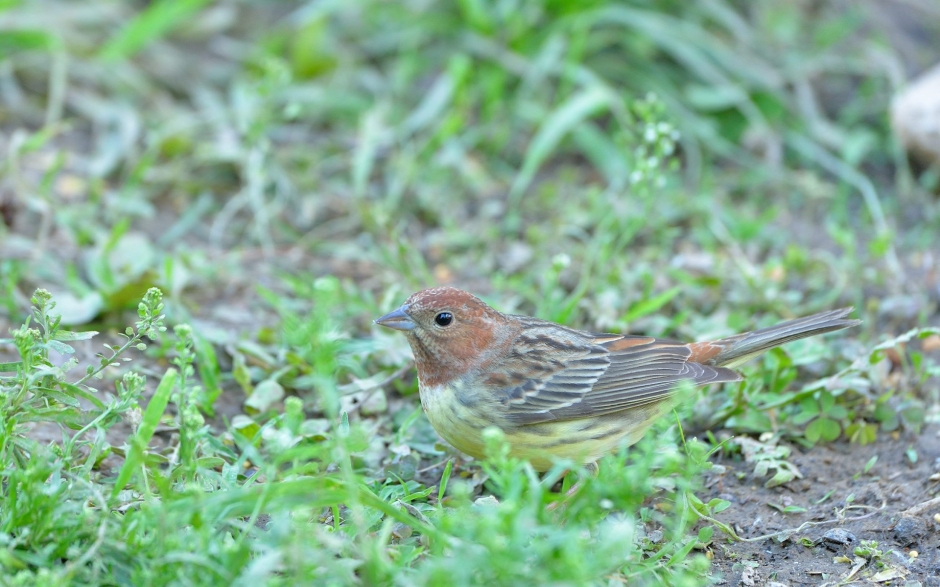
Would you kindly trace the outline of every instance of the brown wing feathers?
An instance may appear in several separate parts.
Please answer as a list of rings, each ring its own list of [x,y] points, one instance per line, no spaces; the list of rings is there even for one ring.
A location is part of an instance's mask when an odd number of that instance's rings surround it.
[[[508,390],[504,403],[508,418],[521,424],[603,415],[659,401],[671,394],[680,381],[688,380],[695,385],[738,380],[741,376],[727,369],[688,362],[692,352],[688,345],[646,337],[613,338],[606,334],[597,345],[594,338],[585,336],[580,343],[564,347],[568,359],[557,365],[559,370],[542,378],[534,385],[520,385]],[[536,344],[531,352],[518,356],[517,360],[538,360],[539,349]]]
[[[523,336],[529,351],[512,356],[510,360],[518,369],[506,382],[504,404],[509,419],[521,424],[604,415],[660,401],[672,393],[680,381],[688,381],[696,386],[741,380],[741,376],[730,369],[769,349],[791,341],[856,325],[861,321],[845,318],[853,309],[846,308],[785,322],[771,327],[714,341],[689,344],[640,336],[599,334],[594,335],[564,328],[564,341],[558,338],[558,326],[527,317]],[[553,336],[545,336],[540,330],[547,327],[553,328]],[[543,365],[540,372],[533,372],[532,363]],[[545,361],[548,350],[554,360]]]
[[[611,365],[584,400],[600,415],[658,401],[673,392],[680,381],[687,380],[695,386],[718,382],[738,381],[741,375],[727,369],[690,362],[691,350],[687,344],[649,338],[645,345],[635,345],[619,351],[611,352]]]

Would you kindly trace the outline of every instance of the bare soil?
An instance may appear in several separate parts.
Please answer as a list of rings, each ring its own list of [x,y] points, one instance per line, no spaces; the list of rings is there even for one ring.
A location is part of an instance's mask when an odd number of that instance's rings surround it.
[[[864,584],[940,586],[940,515],[940,503],[926,504],[940,493],[940,428],[931,425],[918,434],[879,435],[878,442],[865,446],[839,442],[802,451],[795,449],[791,459],[804,476],[781,487],[764,488],[765,478],[754,478],[752,466],[740,459],[719,458],[715,461],[726,469],[710,478],[702,500],[720,498],[733,503],[716,517],[746,539],[777,533],[811,522],[815,524],[781,542],[774,538],[751,542],[725,542],[725,537],[717,532],[712,547],[713,559],[725,585],[758,586],[776,582],[791,586]],[[868,560],[850,576],[852,569],[863,562],[853,551],[865,541],[876,541],[883,555],[880,560]],[[783,513],[769,504],[806,508],[804,513]],[[876,463],[865,473],[866,464],[875,456]],[[916,451],[916,462],[907,455],[910,448]],[[848,501],[857,507],[842,511]]]

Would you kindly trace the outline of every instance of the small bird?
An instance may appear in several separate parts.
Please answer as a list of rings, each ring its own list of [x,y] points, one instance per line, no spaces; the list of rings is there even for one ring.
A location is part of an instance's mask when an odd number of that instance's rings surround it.
[[[742,380],[742,376],[731,369],[774,347],[794,340],[859,325],[859,320],[846,319],[852,307],[820,313],[751,332],[707,342],[687,343],[644,336],[585,332],[529,316],[503,314],[467,292],[451,287],[438,287],[413,293],[401,307],[375,320],[377,324],[405,332],[413,352],[418,374],[420,399],[431,425],[449,444],[475,458],[484,456],[483,430],[493,425],[504,432],[512,455],[528,460],[537,471],[548,471],[556,458],[566,458],[588,466],[622,446],[635,444],[658,418],[672,409],[671,396],[684,380],[695,386]]]

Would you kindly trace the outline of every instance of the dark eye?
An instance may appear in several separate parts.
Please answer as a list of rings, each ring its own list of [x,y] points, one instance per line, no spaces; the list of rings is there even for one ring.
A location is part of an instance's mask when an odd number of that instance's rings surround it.
[[[451,324],[453,320],[452,314],[448,312],[441,312],[436,315],[435,320],[436,324],[440,326],[445,327]]]

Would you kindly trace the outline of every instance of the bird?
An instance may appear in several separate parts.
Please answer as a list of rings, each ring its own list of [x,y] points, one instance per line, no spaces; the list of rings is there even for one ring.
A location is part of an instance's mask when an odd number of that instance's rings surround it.
[[[675,393],[686,381],[694,387],[742,380],[735,368],[770,349],[795,340],[856,326],[861,321],[847,318],[854,308],[849,307],[820,313],[718,340],[688,343],[642,335],[597,333],[579,330],[534,317],[501,313],[474,295],[454,287],[444,286],[417,291],[395,310],[374,320],[376,324],[404,332],[414,355],[422,407],[436,433],[458,450],[474,458],[484,458],[486,429],[493,426],[503,431],[511,455],[529,462],[536,471],[546,472],[561,458],[592,468],[601,457],[638,442],[657,419],[672,410]]]

